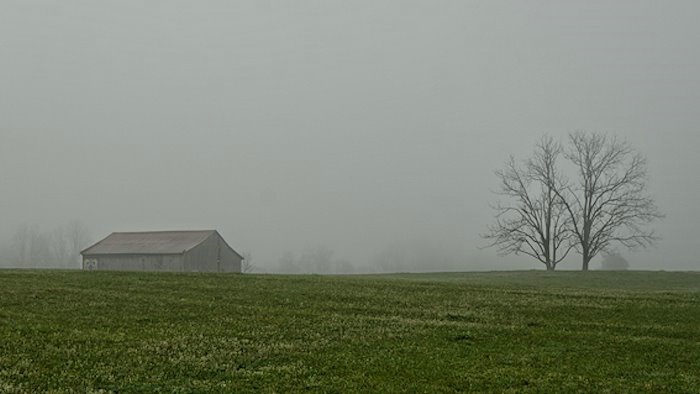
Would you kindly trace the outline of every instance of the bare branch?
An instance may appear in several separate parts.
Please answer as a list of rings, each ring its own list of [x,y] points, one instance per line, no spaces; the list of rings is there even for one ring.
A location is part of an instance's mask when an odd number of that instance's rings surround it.
[[[652,198],[646,194],[647,165],[645,157],[635,153],[627,143],[611,139],[600,133],[577,132],[570,135],[570,148],[564,155],[576,168],[579,176],[576,185],[568,187],[558,194],[562,203],[566,208],[572,224],[571,228],[577,239],[577,248],[583,257],[583,269],[587,270],[591,259],[614,243],[619,243],[629,248],[650,246],[657,239],[652,232],[644,230],[644,226],[662,217]]]
[[[496,194],[508,200],[508,204],[498,203],[492,207],[495,212],[496,222],[483,237],[491,241],[488,247],[496,247],[501,254],[524,254],[544,263],[548,270],[552,270],[566,257],[573,246],[571,239],[573,235],[569,228],[570,224],[565,206],[561,202],[557,188],[564,188],[566,182],[557,168],[557,159],[562,153],[562,146],[546,135],[539,142],[532,157],[519,165],[512,156],[506,163],[504,169],[494,172],[500,181],[501,188]]]

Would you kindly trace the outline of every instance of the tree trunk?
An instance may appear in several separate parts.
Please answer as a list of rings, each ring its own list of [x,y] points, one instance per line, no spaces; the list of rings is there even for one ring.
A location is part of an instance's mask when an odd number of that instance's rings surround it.
[[[589,269],[589,264],[591,260],[591,257],[586,253],[584,253],[583,256],[582,267],[582,271],[588,271]]]

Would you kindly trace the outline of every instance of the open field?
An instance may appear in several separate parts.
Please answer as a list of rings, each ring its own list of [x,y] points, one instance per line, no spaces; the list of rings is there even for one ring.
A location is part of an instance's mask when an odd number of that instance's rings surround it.
[[[608,392],[700,392],[700,273],[628,272],[533,272],[390,275],[334,277],[308,276],[122,273],[51,271],[0,271],[0,392],[170,392],[311,391],[436,392],[469,391]]]

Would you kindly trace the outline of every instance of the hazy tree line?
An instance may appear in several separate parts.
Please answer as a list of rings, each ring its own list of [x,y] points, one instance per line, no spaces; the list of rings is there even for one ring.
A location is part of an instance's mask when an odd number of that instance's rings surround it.
[[[347,260],[337,258],[333,250],[328,247],[323,245],[312,247],[308,247],[303,250],[298,255],[292,252],[287,252],[280,257],[276,272],[294,274],[310,273],[321,274],[350,274],[356,272],[356,268]]]
[[[89,231],[83,222],[76,220],[49,230],[44,230],[38,225],[23,224],[17,228],[11,240],[6,243],[2,251],[1,261],[8,267],[25,268],[80,268],[80,251],[90,245],[92,238]]]
[[[591,260],[601,253],[612,253],[615,244],[630,248],[649,246],[658,239],[646,226],[662,216],[647,191],[647,165],[645,157],[634,151],[629,144],[599,133],[577,132],[570,134],[566,145],[548,136],[540,139],[532,156],[522,161],[510,158],[503,169],[496,171],[500,184],[499,195],[504,199],[493,206],[496,216],[495,222],[484,237],[503,254],[525,254],[544,264],[547,270],[552,270],[574,250],[581,256],[582,270],[588,270]]]
[[[601,270],[620,271],[629,269],[630,265],[626,258],[625,258],[618,253],[614,251],[609,253],[606,252],[603,257],[601,264]]]
[[[354,263],[349,260],[336,257],[335,252],[329,247],[325,245],[306,247],[298,253],[288,251],[279,258],[276,265],[268,266],[253,265],[252,272],[267,272],[291,274],[347,274],[432,271],[438,270],[451,271],[463,270],[466,257],[458,251],[434,244],[427,240],[416,239],[409,241],[392,243],[386,245],[375,253],[366,263]],[[245,260],[243,266],[243,272],[250,272]],[[244,256],[250,255],[244,252]]]

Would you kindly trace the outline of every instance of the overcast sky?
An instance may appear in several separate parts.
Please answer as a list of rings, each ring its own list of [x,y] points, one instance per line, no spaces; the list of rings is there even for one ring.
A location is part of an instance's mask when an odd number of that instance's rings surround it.
[[[696,1],[372,1],[54,1],[0,0],[0,240],[9,240],[20,224],[37,224],[46,229],[77,218],[85,222],[97,240],[113,231],[217,228],[236,250],[250,251],[260,266],[274,266],[282,254],[324,244],[354,264],[366,264],[385,248],[420,243],[461,255],[460,269],[525,269],[542,267],[524,256],[499,257],[494,250],[478,250],[484,243],[479,236],[493,220],[489,206],[498,183],[492,173],[511,155],[525,157],[543,132],[560,138],[575,130],[604,131],[624,139],[649,158],[650,191],[667,217],[654,226],[663,239],[655,248],[626,254],[634,269],[699,269],[700,179],[700,3]],[[579,269],[578,257],[561,268]]]

